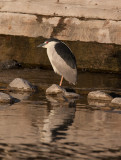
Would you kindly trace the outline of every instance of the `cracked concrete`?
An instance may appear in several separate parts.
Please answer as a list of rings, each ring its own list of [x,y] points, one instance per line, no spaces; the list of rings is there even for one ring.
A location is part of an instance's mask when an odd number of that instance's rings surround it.
[[[110,3],[103,0],[97,1],[99,0],[88,0],[86,1],[82,0],[81,2],[78,0],[76,2],[73,0],[67,1],[69,0],[59,0],[61,1],[53,0],[52,1],[46,0],[45,1],[39,0],[24,0],[21,2],[18,0],[11,0],[7,1],[0,1],[0,34],[22,36],[33,37],[37,37],[41,36],[45,38],[54,37],[58,38],[62,40],[77,41],[77,40],[85,42],[91,42],[108,43],[121,44],[121,39],[118,37],[121,37],[121,13],[120,15],[121,10],[119,5],[121,2],[118,0],[116,2],[113,0]]]

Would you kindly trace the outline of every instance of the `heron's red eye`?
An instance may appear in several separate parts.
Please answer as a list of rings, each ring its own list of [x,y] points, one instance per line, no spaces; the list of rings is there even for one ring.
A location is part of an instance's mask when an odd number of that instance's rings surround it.
[[[44,42],[47,44],[48,42],[49,41]]]

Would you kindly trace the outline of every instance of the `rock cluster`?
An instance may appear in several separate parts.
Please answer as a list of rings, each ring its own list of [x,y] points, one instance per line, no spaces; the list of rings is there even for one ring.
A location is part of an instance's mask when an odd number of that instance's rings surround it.
[[[121,95],[117,95],[120,97],[116,97],[116,94],[113,98],[113,95],[112,97],[110,93],[106,93],[102,91],[91,91],[93,92],[89,92],[87,98],[88,96],[88,101],[89,105],[102,106],[108,106],[113,107],[111,106],[115,107],[113,106],[117,107],[121,107]]]
[[[15,102],[19,102],[21,100],[27,99],[28,95],[29,97],[28,91],[31,92],[35,91],[37,88],[29,82],[28,81],[21,78],[17,78],[13,80],[9,85],[7,89],[9,91],[18,91],[15,95],[14,92],[9,92],[9,94],[1,92],[0,93],[0,103],[8,103],[10,104]]]
[[[36,91],[37,87],[36,87],[28,81],[21,78],[16,78],[9,84],[8,91],[13,91],[8,94],[1,92],[0,93],[0,103],[5,103],[10,104],[15,102],[19,102],[21,100],[26,100],[29,95],[28,93],[33,93],[31,92]],[[90,106],[105,107],[121,107],[121,95],[116,94],[103,91],[92,91],[88,93],[87,98],[88,103]],[[80,97],[80,95],[76,93],[75,92],[75,91],[70,89],[66,89],[58,85],[54,84],[47,88],[46,91],[46,98],[53,103],[63,103],[61,102],[72,104],[74,105],[75,99],[79,99]],[[15,91],[19,91],[17,92],[13,92]],[[19,94],[17,95],[16,93],[17,93]]]

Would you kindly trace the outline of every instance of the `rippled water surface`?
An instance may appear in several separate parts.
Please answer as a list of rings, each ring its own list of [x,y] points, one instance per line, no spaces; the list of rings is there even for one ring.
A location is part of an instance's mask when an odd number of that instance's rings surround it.
[[[78,73],[78,84],[75,86],[70,86],[65,80],[62,86],[74,88],[81,96],[80,99],[75,101],[71,99],[70,102],[72,103],[66,103],[62,100],[59,100],[54,97],[48,96],[45,94],[45,90],[53,83],[59,84],[60,77],[56,75],[51,71],[35,69],[25,69],[23,70],[18,70],[0,71],[0,84],[1,88],[6,87],[8,83],[12,81],[15,77],[20,77],[28,80],[39,87],[39,91],[36,93],[8,93],[21,101],[11,105],[0,105],[0,159],[37,159],[56,160],[54,159],[63,160],[76,160],[80,159],[85,160],[121,160],[121,110],[119,109],[109,108],[108,106],[102,107],[98,103],[94,106],[87,101],[87,95],[89,91],[94,90],[108,90],[117,91],[120,93],[121,75],[94,73]]]

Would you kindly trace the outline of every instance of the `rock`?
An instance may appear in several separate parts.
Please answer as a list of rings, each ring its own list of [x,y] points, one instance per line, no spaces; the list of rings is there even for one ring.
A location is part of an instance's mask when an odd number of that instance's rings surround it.
[[[79,94],[73,92],[72,89],[67,89],[67,90],[63,88],[56,84],[53,84],[53,85],[49,87],[46,91],[47,94],[53,95],[57,95],[57,93],[59,97],[61,97],[62,97],[68,101],[67,98],[71,98],[75,99],[76,97],[76,99],[81,97],[80,96]],[[59,93],[62,93],[62,95],[60,96],[59,95]]]
[[[121,108],[121,97],[117,97],[113,99],[112,98],[111,105],[112,106],[120,106]]]
[[[88,97],[89,99],[93,99],[104,100],[109,100],[109,101],[113,99],[110,95],[102,91],[91,91],[93,92],[89,92]]]
[[[22,67],[20,66],[22,65],[15,60],[6,60],[8,61],[4,61],[0,62],[0,69],[14,69]]]
[[[58,85],[54,84],[53,85],[48,88],[47,87],[46,93],[49,94],[56,94],[66,92],[66,90]]]
[[[28,81],[21,78],[17,78],[15,79],[10,83],[8,88],[12,90],[26,91],[35,91],[36,89],[36,87],[34,86]]]
[[[5,93],[1,92],[0,93],[0,103],[12,103],[14,100],[15,99],[11,96]]]
[[[69,98],[78,98],[81,96],[78,94],[73,92],[67,91],[65,91],[67,90],[63,88],[56,84],[53,84],[53,85],[49,87],[46,91],[47,94],[52,94],[50,95],[55,94],[55,95],[61,93],[62,93],[64,97]],[[69,90],[73,90],[71,89],[66,89]]]

